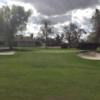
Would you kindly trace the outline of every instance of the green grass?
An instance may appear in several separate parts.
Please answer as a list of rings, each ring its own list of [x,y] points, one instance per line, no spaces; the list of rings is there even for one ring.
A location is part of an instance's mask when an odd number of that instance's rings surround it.
[[[48,50],[42,49],[34,49],[31,51],[17,51],[16,55],[12,56],[0,56],[0,100],[100,100],[100,61],[94,61],[86,60],[79,58],[75,52],[69,52],[69,50],[53,49],[46,49]],[[56,53],[55,51],[60,51]]]

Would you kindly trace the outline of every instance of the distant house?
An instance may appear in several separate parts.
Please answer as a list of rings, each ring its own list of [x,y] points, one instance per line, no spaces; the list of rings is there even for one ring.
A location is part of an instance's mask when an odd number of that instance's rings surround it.
[[[33,34],[29,35],[31,36],[18,35],[16,35],[14,41],[15,39],[14,43],[14,46],[23,47],[30,47],[34,46],[34,43]],[[7,38],[5,34],[1,34],[0,37],[0,47],[8,47],[8,43]]]
[[[20,35],[16,35],[15,38],[15,45],[19,47],[30,47],[34,46],[34,44],[33,35],[27,36]]]

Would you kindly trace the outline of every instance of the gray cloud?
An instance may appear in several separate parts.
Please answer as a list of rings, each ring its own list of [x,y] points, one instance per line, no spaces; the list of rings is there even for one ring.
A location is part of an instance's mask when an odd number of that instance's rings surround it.
[[[72,17],[72,15],[70,14],[66,15],[60,15],[57,17],[52,17],[54,16],[50,17],[49,18],[52,23],[53,24],[60,23],[64,23],[66,21],[71,21]]]
[[[71,22],[71,21],[75,23],[86,30],[87,31],[91,31],[90,17],[88,16],[92,16],[92,14],[91,12],[95,11],[94,10],[94,8],[96,8],[98,4],[99,6],[99,1],[97,0],[19,0],[20,1],[21,1],[32,4],[37,11],[38,14],[39,12],[39,15],[35,16],[34,13],[30,19],[30,22],[28,23],[32,23],[28,26],[32,28],[29,28],[29,30],[33,30],[34,28],[35,32],[37,30],[36,27],[39,27],[40,24],[42,19],[45,19],[43,18],[48,17],[50,19],[51,23],[56,25],[59,30],[61,26],[59,25],[64,25],[64,22],[66,25],[66,22]],[[92,10],[86,9],[88,10],[84,11],[84,8],[89,8]],[[17,0],[15,0],[15,1],[19,1]],[[93,9],[91,8],[94,7]],[[77,12],[78,10],[78,14]],[[32,25],[33,23],[33,27]],[[35,23],[35,27],[34,25]]]
[[[22,1],[27,2],[33,4],[38,11],[43,14],[47,15],[51,15],[62,14],[68,11],[79,8],[85,8],[89,7],[94,6],[99,3],[99,0],[19,0]]]

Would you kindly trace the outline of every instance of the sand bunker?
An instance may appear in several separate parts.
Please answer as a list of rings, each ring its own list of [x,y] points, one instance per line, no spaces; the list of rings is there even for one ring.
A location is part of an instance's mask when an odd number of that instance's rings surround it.
[[[82,52],[78,54],[78,56],[84,59],[95,60],[100,60],[100,53],[98,52],[90,51],[86,51],[88,52]]]
[[[6,52],[0,52],[0,55],[14,55],[15,53],[15,51],[10,51]]]

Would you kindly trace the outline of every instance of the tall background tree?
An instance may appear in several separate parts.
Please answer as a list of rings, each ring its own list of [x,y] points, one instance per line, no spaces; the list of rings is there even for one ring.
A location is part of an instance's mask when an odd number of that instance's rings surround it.
[[[30,15],[31,15],[31,11],[30,10],[26,11],[25,10],[23,7],[19,6],[12,6],[12,8],[10,8],[6,6],[6,7],[1,8],[0,11],[0,33],[4,34],[6,37],[7,42],[10,49],[13,49],[14,38],[15,34],[19,31],[24,31],[22,30],[26,29],[27,22]]]
[[[49,35],[53,33],[53,26],[52,28],[50,20],[47,19],[43,19],[42,21],[42,25],[41,29],[43,37],[44,37],[45,43],[45,47],[47,48],[48,41],[49,37]]]
[[[81,36],[85,33],[86,34],[85,30],[84,30],[80,28],[75,24],[74,23],[70,23],[68,26],[64,26],[64,29],[65,37],[69,44],[69,47],[77,47],[79,43],[80,39]]]
[[[92,24],[93,28],[93,32],[89,35],[88,40],[89,42],[96,43],[100,43],[100,11],[97,9],[96,9],[91,19]]]

